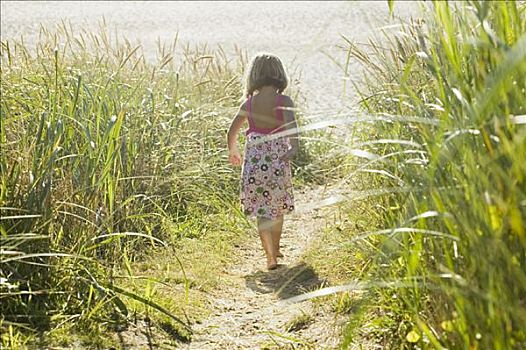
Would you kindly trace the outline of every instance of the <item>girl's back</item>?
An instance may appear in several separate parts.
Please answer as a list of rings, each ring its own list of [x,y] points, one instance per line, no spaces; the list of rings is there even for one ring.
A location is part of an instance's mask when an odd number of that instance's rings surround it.
[[[282,123],[278,116],[279,111],[277,107],[280,98],[277,96],[281,96],[274,93],[259,93],[252,97],[246,102],[251,104],[250,108],[253,125],[257,128],[264,129],[271,129],[279,127]]]

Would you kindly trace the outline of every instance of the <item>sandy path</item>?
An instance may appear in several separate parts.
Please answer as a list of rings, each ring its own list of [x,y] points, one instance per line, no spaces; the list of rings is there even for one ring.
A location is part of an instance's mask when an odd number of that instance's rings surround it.
[[[239,254],[235,263],[219,272],[221,281],[218,288],[209,293],[211,316],[199,323],[192,324],[193,334],[191,343],[180,342],[177,348],[189,350],[286,349],[337,349],[341,339],[340,332],[348,317],[334,314],[330,305],[321,305],[309,300],[294,304],[282,302],[286,299],[328,285],[322,276],[317,275],[314,269],[302,260],[302,256],[308,249],[311,243],[321,235],[330,217],[331,208],[313,209],[315,199],[326,195],[322,187],[315,190],[295,191],[297,211],[293,214],[286,217],[281,249],[285,257],[279,260],[280,265],[278,269],[268,272],[265,267],[266,259],[255,229],[252,237],[246,240],[238,249]],[[171,349],[174,339],[167,341],[166,334],[153,336],[152,330],[146,322],[140,321],[119,334],[121,347],[128,350],[149,349]],[[309,316],[301,322],[296,322],[291,329],[292,323],[305,315]]]
[[[296,194],[296,202],[299,207],[297,213],[287,217],[282,241],[282,251],[286,258],[280,260],[280,267],[273,271],[266,271],[264,254],[257,236],[247,242],[246,246],[238,247],[241,251],[239,261],[225,273],[223,286],[210,296],[213,312],[211,317],[202,323],[194,326],[195,335],[191,343],[182,345],[182,349],[256,349],[265,344],[273,344],[272,338],[282,346],[288,342],[272,332],[304,341],[310,347],[317,349],[337,348],[340,328],[343,320],[336,318],[330,313],[313,307],[312,302],[308,301],[302,303],[285,305],[281,301],[309,290],[316,289],[326,284],[321,276],[317,276],[313,269],[302,261],[301,257],[313,240],[320,235],[326,224],[326,216],[317,215],[317,211],[301,212],[301,208],[314,198],[319,198],[320,190],[315,195],[312,191]],[[287,331],[287,325],[304,313],[310,315],[312,319],[299,329]]]

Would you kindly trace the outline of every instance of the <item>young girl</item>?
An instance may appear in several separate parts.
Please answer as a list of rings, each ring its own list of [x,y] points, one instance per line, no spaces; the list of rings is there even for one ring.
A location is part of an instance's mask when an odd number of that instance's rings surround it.
[[[248,121],[247,138],[242,170],[241,203],[245,214],[251,217],[256,217],[260,237],[267,259],[267,268],[271,270],[277,268],[277,258],[284,256],[280,253],[279,246],[283,224],[283,215],[294,211],[294,203],[290,160],[296,153],[298,149],[297,126],[292,108],[293,103],[290,97],[282,94],[288,83],[288,79],[283,66],[279,58],[270,54],[259,54],[252,59],[247,73],[244,94],[247,98],[240,107],[228,131],[229,162],[236,166],[241,165],[241,156],[237,146],[237,139],[239,131],[245,122]]]

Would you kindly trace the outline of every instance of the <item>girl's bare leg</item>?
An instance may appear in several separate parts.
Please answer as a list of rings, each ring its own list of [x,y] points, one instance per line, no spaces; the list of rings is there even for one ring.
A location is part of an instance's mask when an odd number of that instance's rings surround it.
[[[273,220],[261,217],[258,217],[258,229],[263,248],[266,254],[267,260],[267,267],[269,270],[277,268],[277,263],[276,254],[274,250],[273,238],[272,233]]]
[[[274,253],[276,257],[283,257],[283,256],[280,251],[280,240],[281,238],[284,219],[283,214],[276,219],[272,221],[272,225],[271,229],[272,235],[273,247]]]

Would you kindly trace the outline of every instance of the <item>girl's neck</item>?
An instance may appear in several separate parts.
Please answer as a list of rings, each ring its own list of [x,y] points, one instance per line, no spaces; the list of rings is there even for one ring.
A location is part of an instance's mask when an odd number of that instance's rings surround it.
[[[267,85],[262,87],[259,89],[259,94],[263,94],[267,95],[272,94],[277,94],[277,88],[271,85]]]

